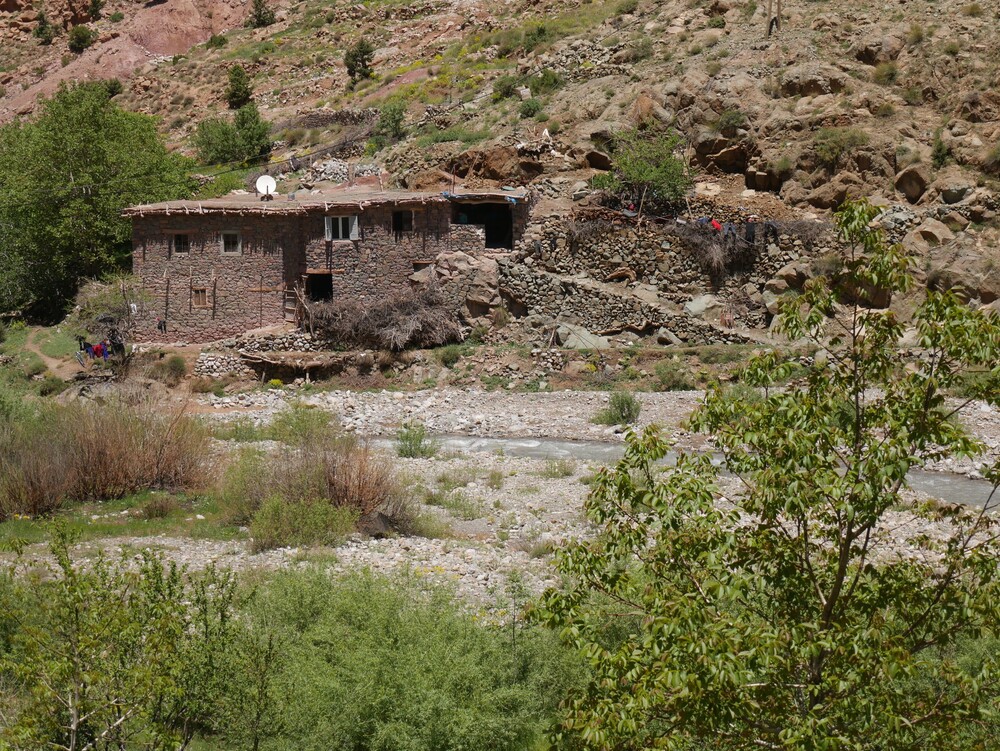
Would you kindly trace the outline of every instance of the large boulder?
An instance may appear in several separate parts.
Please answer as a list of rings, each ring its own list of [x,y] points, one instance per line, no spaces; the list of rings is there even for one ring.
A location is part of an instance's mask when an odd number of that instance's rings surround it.
[[[703,166],[714,166],[726,173],[745,173],[749,157],[749,151],[746,141],[728,138],[716,133],[704,132],[696,140],[694,145],[697,162]]]
[[[806,63],[791,67],[782,74],[780,85],[782,94],[787,97],[798,96],[815,96],[825,94],[837,93],[843,90],[847,84],[847,75],[830,64]]]
[[[918,255],[927,255],[931,249],[948,244],[955,239],[955,234],[943,223],[934,219],[928,219],[905,235],[902,242],[903,246],[908,252]]]
[[[695,297],[684,304],[684,309],[686,313],[692,317],[709,320],[718,320],[723,307],[722,304],[715,295],[709,294],[704,294]]]
[[[808,204],[821,209],[834,209],[841,205],[845,200],[859,198],[865,193],[863,180],[856,174],[849,172],[841,172],[809,193]]]
[[[895,189],[903,194],[911,204],[916,203],[925,193],[931,181],[930,169],[925,165],[918,163],[907,167],[898,173],[895,179]]]
[[[904,48],[904,43],[901,37],[891,34],[881,37],[864,39],[855,44],[853,51],[855,58],[869,65],[874,65],[896,60]]]
[[[928,287],[935,290],[950,290],[965,301],[977,300],[982,304],[991,304],[1000,299],[1000,269],[982,249],[971,244],[947,249],[931,259],[927,275]]]
[[[559,324],[555,333],[562,347],[572,349],[606,349],[610,347],[610,339],[592,333],[584,327],[564,322]]]

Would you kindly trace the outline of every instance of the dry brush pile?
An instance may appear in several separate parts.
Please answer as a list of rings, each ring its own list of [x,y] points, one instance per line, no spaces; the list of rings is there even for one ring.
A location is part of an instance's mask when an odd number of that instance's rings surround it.
[[[359,347],[397,351],[410,347],[427,348],[462,340],[462,331],[457,317],[436,287],[404,292],[372,301],[346,299],[309,305],[314,335],[343,347]]]

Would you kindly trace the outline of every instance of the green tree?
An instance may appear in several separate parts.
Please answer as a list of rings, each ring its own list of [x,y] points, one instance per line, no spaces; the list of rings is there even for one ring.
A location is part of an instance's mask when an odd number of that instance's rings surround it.
[[[374,129],[372,142],[377,149],[382,148],[401,139],[406,133],[404,122],[406,111],[406,104],[403,100],[394,99],[383,104],[379,112],[379,117]]]
[[[169,153],[158,135],[155,118],[123,111],[109,99],[108,87],[101,82],[61,87],[53,98],[41,102],[35,122],[15,122],[0,129],[0,228],[4,243],[0,243],[0,310],[20,309],[42,318],[58,318],[74,295],[81,279],[98,277],[127,266],[131,248],[131,226],[120,214],[126,206],[187,196],[194,187],[187,175],[189,160]]]
[[[79,24],[71,28],[68,39],[68,46],[70,50],[75,53],[80,54],[95,43],[98,37],[98,33],[85,24]]]
[[[365,38],[361,38],[345,52],[344,61],[352,85],[363,79],[370,78],[373,74],[372,64],[374,57],[375,47]]]
[[[274,24],[276,20],[275,12],[268,6],[266,0],[253,0],[251,11],[246,22],[246,26],[250,28],[262,28]]]
[[[230,109],[237,110],[251,102],[253,95],[249,77],[242,65],[232,65],[228,72],[228,83],[224,93],[225,98]]]
[[[262,119],[255,105],[251,103],[239,108],[232,123],[225,118],[210,118],[199,123],[198,129],[194,139],[195,146],[202,161],[208,164],[251,161],[266,155],[271,149],[270,124]]]
[[[682,198],[692,183],[683,160],[674,153],[681,141],[677,134],[659,132],[649,133],[636,130],[629,130],[616,135],[612,157],[612,177],[604,182],[604,186],[617,195],[623,203],[633,203],[637,206],[656,207],[674,203]]]
[[[672,470],[657,465],[669,448],[654,428],[629,436],[625,457],[614,469],[602,471],[587,504],[588,516],[602,528],[597,540],[569,545],[558,557],[558,567],[571,584],[545,594],[537,615],[588,656],[593,672],[588,687],[570,698],[559,738],[593,749],[801,749],[805,751],[914,751],[925,749],[986,749],[995,744],[991,719],[1000,698],[998,652],[987,644],[1000,622],[996,523],[989,509],[930,509],[906,503],[901,495],[909,472],[936,458],[977,455],[983,448],[953,417],[963,408],[944,399],[966,368],[984,370],[983,397],[1000,405],[1000,320],[962,305],[952,294],[929,292],[915,316],[922,356],[912,359],[899,344],[905,328],[891,311],[844,305],[822,279],[783,308],[782,330],[794,340],[807,339],[830,353],[811,366],[805,386],[771,390],[789,370],[773,352],[753,358],[743,379],[764,391],[761,399],[743,400],[714,387],[692,424],[714,435],[728,470],[743,483],[737,498],[722,503],[710,457],[682,455]],[[837,216],[846,270],[856,285],[899,292],[909,289],[911,259],[869,227],[878,210],[864,202],[846,204]],[[891,540],[907,516],[919,521],[903,546]],[[1000,466],[987,472],[996,494]],[[929,516],[943,532],[923,533]]]

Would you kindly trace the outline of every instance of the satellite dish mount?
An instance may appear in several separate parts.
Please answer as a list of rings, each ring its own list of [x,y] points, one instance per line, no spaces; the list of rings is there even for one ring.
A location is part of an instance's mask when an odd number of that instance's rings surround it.
[[[260,201],[268,201],[273,200],[276,188],[276,181],[272,176],[264,174],[257,178],[255,185],[257,191],[261,197]]]

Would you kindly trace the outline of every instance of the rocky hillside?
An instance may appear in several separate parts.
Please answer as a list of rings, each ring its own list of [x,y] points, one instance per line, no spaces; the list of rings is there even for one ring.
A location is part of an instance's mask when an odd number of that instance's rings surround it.
[[[422,170],[439,168],[519,183],[598,163],[581,158],[617,129],[652,119],[676,124],[689,140],[691,161],[704,169],[743,174],[748,187],[779,192],[787,203],[829,208],[850,193],[898,194],[915,203],[926,194],[985,185],[1000,169],[1000,94],[996,93],[999,63],[990,36],[1000,13],[1000,3],[912,0],[902,5],[863,7],[843,1],[787,3],[781,31],[766,36],[765,3],[738,0],[599,3],[547,0],[489,3],[478,0],[379,0],[362,4],[308,0],[277,8],[278,22],[259,31],[241,28],[250,6],[235,0],[170,0],[139,5],[109,3],[94,25],[100,41],[80,55],[69,54],[64,33],[46,47],[31,36],[39,12],[21,0],[0,0],[0,27],[5,27],[0,62],[0,118],[29,111],[36,96],[50,91],[60,79],[116,76],[131,79],[122,103],[161,116],[171,139],[184,147],[198,121],[224,106],[220,96],[228,66],[242,62],[251,73],[259,102],[289,152],[306,151],[335,140],[343,124],[330,111],[376,106],[392,97],[406,102],[409,139],[377,155],[404,184]],[[343,61],[344,50],[362,36],[376,44],[375,78],[350,91]],[[525,160],[501,147],[536,139],[547,128],[562,159]],[[82,0],[55,0],[44,7],[49,19],[66,28],[88,19]],[[202,43],[212,34],[224,34],[226,43],[211,50]]]
[[[766,3],[753,0],[621,0],[617,3],[580,0],[375,0],[361,4],[324,0],[272,3],[278,21],[260,30],[243,27],[250,5],[233,0],[171,0],[130,6],[111,0],[94,24],[99,41],[80,55],[69,54],[65,31],[45,46],[32,36],[39,12],[17,0],[0,0],[2,34],[0,120],[30,111],[35,99],[65,78],[121,77],[121,105],[160,116],[165,134],[187,152],[199,121],[227,110],[222,94],[230,66],[241,63],[250,74],[258,106],[274,127],[276,172],[287,190],[346,179],[346,160],[375,162],[354,174],[388,173],[382,180],[405,187],[428,187],[457,178],[472,183],[532,185],[542,200],[536,216],[558,214],[593,199],[586,181],[608,165],[607,142],[617,130],[661,123],[680,130],[703,197],[777,218],[821,214],[848,197],[867,195],[902,208],[886,217],[891,233],[923,256],[927,284],[957,285],[986,305],[999,296],[995,192],[1000,171],[1000,60],[991,37],[1000,13],[1000,1],[919,0],[868,6],[841,0],[786,2],[780,30],[767,36]],[[345,51],[362,37],[375,45],[374,76],[352,88],[343,62]],[[381,107],[394,100],[405,107],[401,136],[370,138]],[[44,12],[63,29],[87,18],[79,0],[50,0]]]

